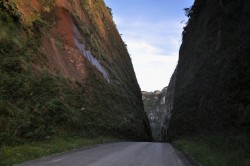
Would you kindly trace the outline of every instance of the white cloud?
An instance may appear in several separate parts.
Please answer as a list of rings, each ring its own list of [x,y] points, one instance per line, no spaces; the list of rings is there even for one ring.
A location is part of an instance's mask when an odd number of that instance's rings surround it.
[[[169,20],[170,21],[158,21],[150,22],[139,19],[133,19],[133,21],[125,20],[120,19],[122,18],[115,17],[115,21],[121,33],[123,33],[123,39],[128,46],[128,49],[131,55],[132,60],[139,84],[140,84],[141,90],[149,91],[160,90],[164,87],[167,86],[177,64],[178,58],[178,54],[180,45],[181,35],[183,25],[178,22]]]
[[[160,90],[164,87],[168,85],[169,80],[174,70],[178,60],[178,52],[169,53],[168,55],[164,55],[164,51],[159,48],[157,48],[144,41],[138,42],[129,42],[128,40],[128,45],[131,55],[132,60],[139,84],[140,84],[141,90],[152,91],[156,90]]]

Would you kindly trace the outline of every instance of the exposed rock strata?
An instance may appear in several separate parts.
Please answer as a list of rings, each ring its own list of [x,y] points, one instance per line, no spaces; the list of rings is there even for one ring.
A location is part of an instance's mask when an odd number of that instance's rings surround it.
[[[151,140],[151,133],[149,123],[143,108],[140,90],[128,51],[113,21],[109,10],[102,0],[14,0],[1,0],[0,5],[0,14],[1,18],[0,39],[1,48],[0,77],[0,143],[4,134],[4,138],[23,139],[43,139],[50,135],[75,134],[86,137],[95,136],[105,136],[133,140]]]
[[[146,112],[149,119],[151,128],[152,130],[152,134],[155,140],[158,141],[160,136],[161,120],[162,117],[165,111],[165,106],[167,87],[166,87],[161,91],[157,90],[153,92],[149,92],[143,91],[142,94],[142,98],[144,105],[144,109]]]

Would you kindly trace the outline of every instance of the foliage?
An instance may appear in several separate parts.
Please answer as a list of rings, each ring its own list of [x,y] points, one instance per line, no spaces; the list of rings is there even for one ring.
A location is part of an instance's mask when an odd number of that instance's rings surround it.
[[[43,6],[45,11],[50,12],[53,7],[55,3],[55,0],[41,0],[41,2]]]
[[[105,79],[101,77],[89,62],[86,62],[86,67],[91,71],[85,84],[74,82],[60,76],[56,76],[45,70],[37,71],[33,72],[33,65],[37,63],[43,65],[47,63],[47,59],[39,50],[41,38],[55,22],[53,10],[46,10],[41,13],[36,13],[29,18],[30,25],[20,24],[8,11],[1,8],[0,13],[1,22],[0,35],[0,56],[1,60],[0,65],[0,147],[11,146],[16,146],[25,144],[29,141],[44,141],[52,136],[56,136],[77,134],[85,138],[103,136],[110,136],[123,139],[146,140],[150,140],[150,131],[144,131],[149,129],[147,119],[143,112],[140,97],[135,95],[139,90],[137,83],[130,85],[129,81],[124,74],[120,74],[125,83],[121,85],[108,83]],[[82,26],[79,19],[76,26],[83,27],[84,36],[92,49],[102,54],[98,57],[106,58],[106,52],[102,48],[97,26],[92,23]],[[44,7],[52,8],[54,1],[42,1]],[[132,86],[133,92],[127,87]],[[59,42],[57,46],[61,46]]]
[[[192,7],[188,8],[184,8],[185,14],[185,16],[190,17],[191,16],[193,12]]]
[[[205,166],[247,166],[250,164],[250,141],[249,136],[244,135],[234,136],[221,136],[217,135],[211,136],[213,135],[207,136],[208,135],[200,137],[195,136],[191,137],[192,136],[181,138],[173,142],[174,146],[182,150],[186,153],[190,155],[202,165]]]
[[[66,136],[54,137],[50,138],[45,141],[41,142],[28,142],[22,145],[16,146],[9,146],[1,147],[0,150],[0,165],[2,166],[6,166],[21,163],[30,160],[47,156],[52,154],[59,153],[71,150],[76,148],[98,144],[117,141],[118,140],[113,138],[107,137],[100,137],[88,139],[72,135],[73,136]]]
[[[183,11],[184,9],[185,16],[189,17],[188,18],[188,21],[186,22],[186,26],[183,28],[182,37],[184,37],[187,30],[189,26],[189,23],[193,21],[194,19],[195,21],[198,15],[199,17],[199,15],[201,11],[201,9],[205,7],[205,1],[196,0],[192,6],[188,8],[184,8]]]
[[[1,61],[0,64],[0,113],[1,111],[0,119],[1,145],[13,144],[20,142],[20,138],[24,139],[39,140],[43,139],[50,135],[56,134],[56,127],[64,121],[68,122],[67,125],[68,129],[74,125],[73,119],[78,116],[61,98],[65,90],[70,91],[71,87],[67,81],[58,77],[54,77],[44,71],[38,79],[30,70],[30,60],[34,59],[39,45],[40,31],[36,30],[34,35],[30,37],[29,33],[26,34],[29,40],[24,44],[19,36],[19,31],[24,31],[26,30],[19,27],[21,26],[13,22],[14,18],[5,11],[1,11],[1,16],[5,18],[0,31],[3,34],[8,33],[8,36],[3,36],[0,40],[1,47],[0,52]],[[71,93],[67,93],[68,95],[72,95]]]
[[[113,17],[112,8],[108,7],[107,8],[111,17]]]
[[[0,9],[6,11],[11,17],[12,15],[12,17],[15,21],[19,21],[20,17],[21,19],[21,14],[18,10],[15,3],[10,0],[3,0],[1,1],[0,2]]]

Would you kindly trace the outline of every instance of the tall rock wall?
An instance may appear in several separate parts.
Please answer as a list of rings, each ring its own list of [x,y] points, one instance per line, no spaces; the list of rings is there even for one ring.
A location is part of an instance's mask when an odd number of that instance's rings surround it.
[[[168,137],[168,129],[171,118],[171,114],[173,110],[174,102],[175,85],[176,79],[176,70],[175,70],[171,78],[167,89],[165,98],[165,102],[163,106],[164,113],[162,115],[160,119],[160,130],[159,141],[164,142],[166,142]]]
[[[11,0],[1,0],[0,5],[0,16],[1,20],[0,37],[0,55],[1,59],[0,66],[0,139],[2,144],[9,139],[43,139],[52,135],[71,134],[76,134],[84,136],[109,136],[132,140],[150,140],[151,134],[149,123],[143,108],[140,90],[127,49],[112,19],[112,14],[102,0]]]
[[[183,36],[183,42],[180,49],[179,61],[177,68],[176,83],[174,99],[174,105],[168,132],[171,139],[188,134],[217,133],[228,134],[249,132],[250,126],[250,56],[250,42],[249,38],[250,26],[250,2],[247,0],[233,0],[229,1],[223,0],[196,0],[191,8],[186,11],[189,18],[187,25],[184,29]]]

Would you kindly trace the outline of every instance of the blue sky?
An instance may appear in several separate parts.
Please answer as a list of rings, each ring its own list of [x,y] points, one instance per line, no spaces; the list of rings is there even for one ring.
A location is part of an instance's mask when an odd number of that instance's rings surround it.
[[[121,0],[104,0],[107,6],[112,7],[113,18],[124,41],[128,47],[139,84],[142,91],[150,91],[159,90],[168,85],[171,76],[177,64],[179,48],[181,43],[181,34],[187,20],[183,10],[185,7],[189,7],[193,4],[193,0]]]

